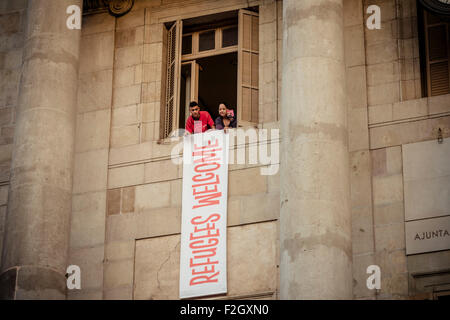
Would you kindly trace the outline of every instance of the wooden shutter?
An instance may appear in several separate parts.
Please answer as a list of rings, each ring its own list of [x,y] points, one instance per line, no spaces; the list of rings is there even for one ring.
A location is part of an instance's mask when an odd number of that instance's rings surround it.
[[[161,115],[160,132],[161,138],[166,138],[177,126],[177,122],[179,110],[179,80],[180,70],[181,38],[182,22],[177,20],[166,33],[165,42],[166,51],[165,58],[165,87],[163,111]]]
[[[428,91],[428,96],[433,96],[446,94],[450,93],[450,65],[449,50],[450,46],[449,33],[449,23],[444,22],[429,13],[425,11],[424,16],[426,40],[427,79]]]
[[[246,10],[239,10],[239,28],[238,51],[238,94],[237,113],[239,126],[244,126],[259,123],[258,114],[259,104],[258,100],[259,92],[259,80],[258,76],[259,70],[259,20],[258,13]]]

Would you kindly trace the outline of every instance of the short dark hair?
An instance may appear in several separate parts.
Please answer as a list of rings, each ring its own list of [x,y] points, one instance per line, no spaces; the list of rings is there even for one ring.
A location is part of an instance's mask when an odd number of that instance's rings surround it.
[[[198,103],[194,101],[192,101],[191,103],[190,101],[189,108],[192,108],[198,106]]]

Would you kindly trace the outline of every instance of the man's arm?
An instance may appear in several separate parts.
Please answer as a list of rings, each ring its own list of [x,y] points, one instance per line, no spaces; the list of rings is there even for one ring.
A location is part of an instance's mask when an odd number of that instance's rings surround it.
[[[188,117],[187,121],[186,119],[186,123],[185,127],[186,131],[185,134],[192,134],[193,132],[193,121],[192,117]]]
[[[215,130],[216,129],[215,124],[210,114],[209,113],[208,111],[208,124],[211,128]]]

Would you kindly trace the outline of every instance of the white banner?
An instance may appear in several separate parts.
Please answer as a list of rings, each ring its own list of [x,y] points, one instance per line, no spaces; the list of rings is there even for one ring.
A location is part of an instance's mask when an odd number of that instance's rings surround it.
[[[184,138],[183,167],[182,218],[180,264],[180,298],[190,298],[225,293],[227,292],[227,271],[226,256],[228,171],[229,135],[219,130],[200,134],[190,135]]]

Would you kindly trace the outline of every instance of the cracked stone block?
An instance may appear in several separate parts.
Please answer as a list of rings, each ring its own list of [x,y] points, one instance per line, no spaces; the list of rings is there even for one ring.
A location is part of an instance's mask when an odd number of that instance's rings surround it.
[[[272,293],[276,291],[277,283],[277,222],[266,222],[232,227],[228,228],[227,233],[228,259],[227,263],[228,289],[227,297],[234,298],[246,296],[252,296],[263,293]],[[135,285],[134,298],[146,300],[158,299],[179,299],[180,234],[143,239],[136,242],[135,268]]]

